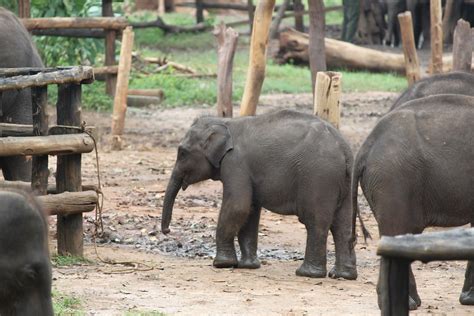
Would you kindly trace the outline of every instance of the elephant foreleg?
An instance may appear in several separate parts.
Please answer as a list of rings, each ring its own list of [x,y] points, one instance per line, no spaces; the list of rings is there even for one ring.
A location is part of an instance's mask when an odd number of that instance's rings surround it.
[[[466,269],[464,285],[463,284],[462,292],[459,299],[461,304],[464,305],[474,305],[474,261],[468,261],[467,267]]]
[[[258,231],[261,209],[260,207],[253,207],[247,221],[244,225],[239,232],[238,237],[239,244],[242,255],[241,259],[238,264],[238,268],[256,269],[260,267],[260,262],[257,257]]]
[[[15,156],[11,157],[5,157],[0,159],[0,164],[5,180],[14,181],[23,181],[30,182],[31,180],[32,165],[31,161],[31,157]]]

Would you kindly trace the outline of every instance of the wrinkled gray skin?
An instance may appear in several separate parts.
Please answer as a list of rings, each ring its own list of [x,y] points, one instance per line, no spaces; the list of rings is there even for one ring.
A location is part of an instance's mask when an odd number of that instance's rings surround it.
[[[420,234],[428,226],[450,227],[474,223],[474,128],[472,123],[474,119],[474,97],[450,95],[435,95],[411,101],[382,117],[362,146],[357,155],[354,165],[352,190],[353,206],[357,209],[357,191],[359,180],[364,193],[377,221],[380,235],[391,236],[403,234]],[[474,305],[474,276],[473,263],[469,262],[460,300],[462,304]],[[409,303],[411,309],[416,309],[421,303],[412,271],[410,269]]]
[[[223,200],[218,220],[216,236],[217,252],[213,265],[218,268],[235,267],[252,269],[261,267],[257,255],[258,225],[262,207],[282,215],[296,215],[307,230],[307,242],[304,262],[296,271],[296,275],[312,277],[325,277],[327,273],[326,266],[326,244],[329,229],[334,237],[336,252],[336,263],[329,276],[356,279],[357,275],[354,248],[355,234],[353,228],[356,216],[352,214],[350,194],[350,173],[352,165],[352,155],[349,147],[336,129],[312,115],[286,110],[257,116],[228,119],[205,117],[196,119],[179,146],[177,160],[164,199],[162,222],[162,233],[168,233],[174,201],[179,189],[185,189],[189,185],[208,179],[219,180],[223,183]],[[234,246],[234,240],[237,235],[242,257],[238,262]]]
[[[401,37],[400,32],[400,28],[397,15],[402,12],[406,11],[406,0],[381,0],[384,10],[387,14],[387,28],[384,39],[385,45],[391,46],[392,42],[394,46],[398,46],[400,42]]]
[[[420,80],[415,83],[404,91],[394,103],[389,110],[392,111],[405,103],[412,100],[432,95],[445,94],[452,94],[474,96],[474,75],[466,72],[450,72],[450,73],[434,75]]]
[[[45,216],[33,198],[20,191],[0,191],[0,316],[48,316],[53,315],[51,295],[51,269],[48,248],[48,226]]]
[[[0,49],[0,68],[33,67],[43,67],[41,60],[34,46],[28,33],[20,21],[9,11],[0,7]],[[32,124],[32,116],[31,93],[29,88],[22,90],[14,90],[3,93],[0,109],[0,122],[5,123]],[[6,180],[16,180],[31,181],[31,163],[26,157],[8,157],[6,158],[0,158],[0,167]]]

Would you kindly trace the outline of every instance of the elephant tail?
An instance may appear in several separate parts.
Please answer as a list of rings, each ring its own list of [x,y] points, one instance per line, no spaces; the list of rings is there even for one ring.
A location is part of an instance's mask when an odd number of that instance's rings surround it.
[[[358,203],[358,191],[359,181],[362,174],[364,170],[365,160],[367,151],[364,148],[366,144],[364,144],[359,151],[355,160],[353,170],[351,190],[352,200],[353,214],[352,223],[353,227],[352,228],[354,244],[356,241],[356,222],[358,216],[364,239],[364,242],[366,242],[368,238],[372,239],[370,233],[365,226],[365,225],[360,214],[360,211]]]

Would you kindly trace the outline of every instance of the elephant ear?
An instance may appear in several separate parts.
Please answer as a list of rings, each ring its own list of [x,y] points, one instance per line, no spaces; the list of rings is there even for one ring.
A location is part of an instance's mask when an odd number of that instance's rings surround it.
[[[233,143],[232,138],[227,126],[219,124],[215,124],[208,128],[203,146],[204,153],[209,162],[216,168],[219,168],[221,161],[227,152],[233,149]]]

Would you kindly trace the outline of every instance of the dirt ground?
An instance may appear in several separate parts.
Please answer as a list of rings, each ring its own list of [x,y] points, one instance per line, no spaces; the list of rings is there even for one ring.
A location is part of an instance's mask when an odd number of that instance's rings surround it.
[[[302,262],[306,236],[304,227],[294,217],[277,215],[267,211],[262,214],[259,237],[259,253],[263,265],[259,270],[218,269],[212,268],[212,259],[215,252],[215,227],[221,200],[221,182],[207,181],[190,187],[184,192],[180,192],[176,200],[170,234],[165,236],[154,226],[160,223],[164,191],[174,162],[177,144],[195,117],[214,110],[207,108],[179,108],[175,109],[129,109],[126,126],[125,149],[119,152],[111,152],[109,135],[110,113],[85,113],[84,118],[88,124],[98,126],[101,136],[99,143],[102,182],[105,195],[104,214],[105,236],[97,241],[97,253],[108,260],[135,262],[135,268],[125,265],[113,265],[102,263],[97,257],[92,239],[94,214],[87,214],[85,220],[85,244],[86,256],[93,263],[66,267],[55,267],[53,286],[58,292],[78,297],[87,315],[120,315],[128,311],[159,311],[167,314],[206,315],[378,315],[375,286],[378,275],[378,259],[375,253],[378,240],[376,224],[364,200],[360,199],[362,214],[374,238],[365,244],[360,236],[356,247],[359,277],[356,281],[296,277],[295,270]],[[414,314],[460,315],[474,312],[473,308],[461,306],[458,301],[464,275],[465,262],[435,262],[427,265],[413,264],[423,305]],[[351,144],[355,152],[380,116],[385,113],[396,96],[392,93],[350,93],[343,96],[341,131]],[[294,108],[306,112],[311,112],[311,95],[273,95],[262,98],[258,111],[262,113],[280,108]],[[83,183],[95,183],[95,162],[93,154],[84,155]],[[328,271],[334,263],[334,246],[331,237],[328,241]],[[55,246],[55,219],[51,218],[51,248]]]

